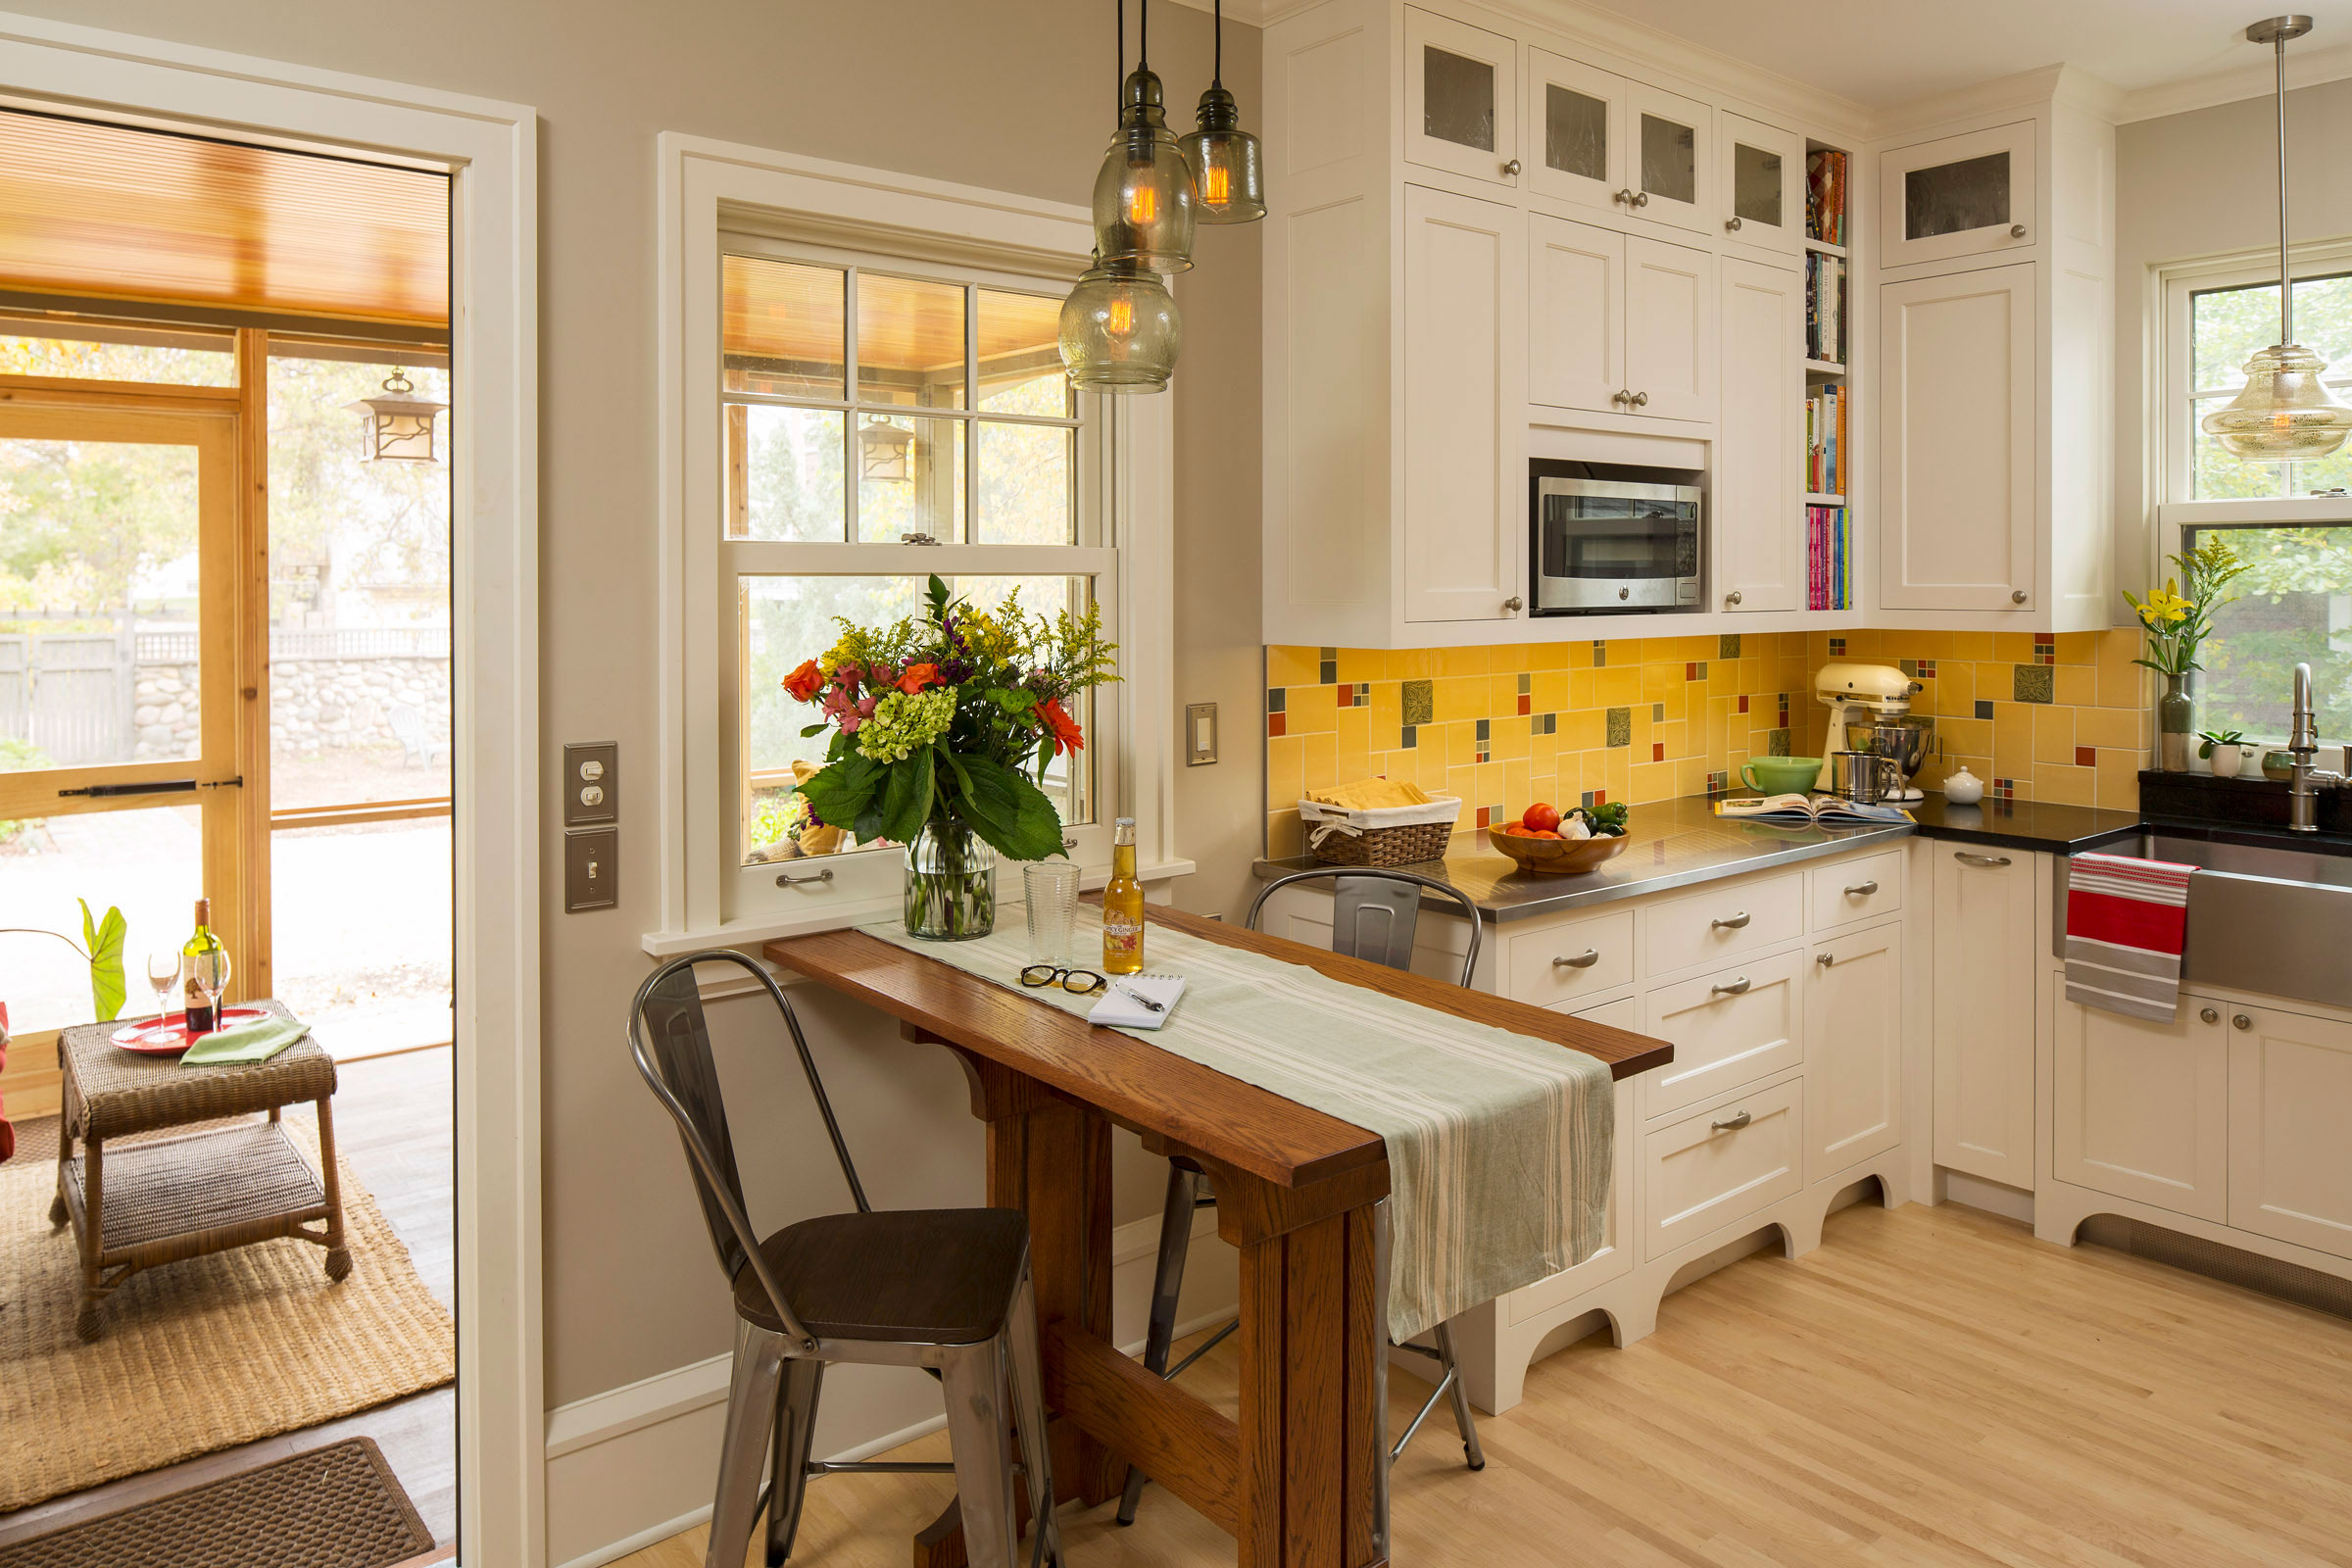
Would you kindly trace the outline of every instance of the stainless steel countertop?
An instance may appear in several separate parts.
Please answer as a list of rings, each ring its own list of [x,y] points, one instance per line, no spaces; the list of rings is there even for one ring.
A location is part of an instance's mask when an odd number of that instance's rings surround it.
[[[1497,922],[1552,916],[1586,906],[1814,859],[1905,838],[1915,831],[1910,824],[1844,828],[1797,827],[1717,818],[1706,797],[1690,797],[1634,807],[1628,819],[1632,845],[1592,873],[1562,876],[1523,872],[1510,859],[1488,847],[1485,830],[1456,834],[1445,861],[1416,864],[1408,869],[1447,882]],[[1331,869],[1308,858],[1255,861],[1255,874],[1263,881],[1297,870]]]

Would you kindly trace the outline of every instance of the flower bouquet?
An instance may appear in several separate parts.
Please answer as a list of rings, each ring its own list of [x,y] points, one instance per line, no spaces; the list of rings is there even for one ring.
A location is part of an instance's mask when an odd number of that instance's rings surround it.
[[[2219,535],[2208,535],[2193,551],[2169,557],[2180,575],[2150,591],[2143,602],[2125,589],[2124,596],[2138,617],[2146,638],[2146,655],[2132,662],[2156,671],[2165,679],[2158,706],[2161,768],[2172,771],[2185,770],[2193,706],[2184,689],[2187,674],[2202,667],[2196,661],[2197,650],[2212,628],[2212,612],[2236,599],[2220,592],[2227,584],[2249,569]]]
[[[1076,693],[1116,679],[1115,645],[1103,641],[1096,607],[1080,614],[1027,614],[1014,593],[995,610],[976,609],[932,575],[924,612],[876,631],[841,619],[842,635],[827,654],[800,664],[782,683],[793,699],[818,707],[823,717],[801,731],[805,738],[834,730],[825,764],[795,788],[815,823],[846,828],[860,840],[890,839],[907,846],[906,918],[914,936],[955,940],[985,936],[994,926],[996,855],[1031,861],[1063,853],[1059,814],[1039,785],[1054,758],[1083,749],[1084,733],[1063,705]]]

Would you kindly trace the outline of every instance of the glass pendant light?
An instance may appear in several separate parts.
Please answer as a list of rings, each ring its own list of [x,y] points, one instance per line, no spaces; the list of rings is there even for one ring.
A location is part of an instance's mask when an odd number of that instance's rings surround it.
[[[1166,123],[1161,80],[1148,67],[1148,0],[1143,0],[1142,31],[1136,68],[1122,82],[1118,122],[1093,191],[1095,246],[1102,263],[1171,274],[1191,269],[1196,218],[1194,172]],[[1119,49],[1123,60],[1123,4],[1121,0]]]
[[[1099,256],[1065,301],[1059,317],[1058,345],[1064,366],[1078,389],[1117,394],[1153,393],[1166,390],[1181,346],[1181,321],[1169,289],[1152,270],[1107,262]]]
[[[1260,144],[1253,134],[1241,130],[1237,101],[1221,84],[1221,0],[1215,0],[1214,62],[1211,84],[1202,95],[1198,108],[1198,129],[1181,138],[1180,145],[1196,180],[1198,221],[1215,224],[1238,224],[1256,220],[1266,216]]]
[[[2352,431],[2352,411],[2334,402],[2320,378],[2327,366],[2317,355],[2294,341],[2292,281],[2288,251],[2284,44],[2311,31],[2314,24],[2308,16],[2283,16],[2258,23],[2245,29],[2249,41],[2273,44],[2276,58],[2281,296],[2281,341],[2253,355],[2243,367],[2247,384],[2230,404],[2205,416],[2200,426],[2235,458],[2265,462],[2293,462],[2327,458],[2340,448]]]

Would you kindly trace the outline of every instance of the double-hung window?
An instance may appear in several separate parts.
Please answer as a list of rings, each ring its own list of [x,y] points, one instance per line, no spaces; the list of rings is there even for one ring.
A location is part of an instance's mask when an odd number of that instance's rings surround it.
[[[2203,416],[2230,403],[2244,385],[2243,362],[2278,337],[2280,312],[2276,261],[2270,260],[2176,270],[2164,279],[2161,530],[2164,552],[2188,551],[2218,533],[2251,568],[2227,590],[2239,597],[2218,612],[2191,684],[2198,730],[2238,729],[2250,743],[2281,743],[2288,732],[2292,665],[2312,664],[2324,737],[2335,744],[2352,737],[2352,444],[2324,460],[2284,465],[2236,460],[2199,426]],[[2295,258],[2295,336],[2328,364],[2323,378],[2337,401],[2352,403],[2352,247],[2308,247]]]

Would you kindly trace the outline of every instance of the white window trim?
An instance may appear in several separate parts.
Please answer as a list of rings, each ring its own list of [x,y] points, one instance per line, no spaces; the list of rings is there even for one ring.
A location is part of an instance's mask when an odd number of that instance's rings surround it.
[[[723,461],[717,395],[721,231],[779,231],[810,243],[1074,279],[1092,252],[1091,215],[1082,207],[664,131],[658,139],[661,732],[667,740],[657,765],[662,927],[643,936],[646,952],[660,957],[706,946],[736,946],[890,915],[901,908],[896,857],[844,858],[832,882],[804,884],[785,908],[724,918],[725,884],[736,874],[721,836],[721,683],[710,618],[719,612],[716,524]],[[1110,458],[1102,487],[1124,561],[1105,618],[1117,625],[1124,681],[1088,741],[1115,758],[1094,814],[1135,816],[1144,877],[1161,880],[1194,869],[1173,853],[1173,425],[1170,396],[1102,397],[1097,415]],[[1088,885],[1107,877],[1107,847],[1080,849]],[[1018,881],[1000,887],[1004,906],[1018,904]]]

